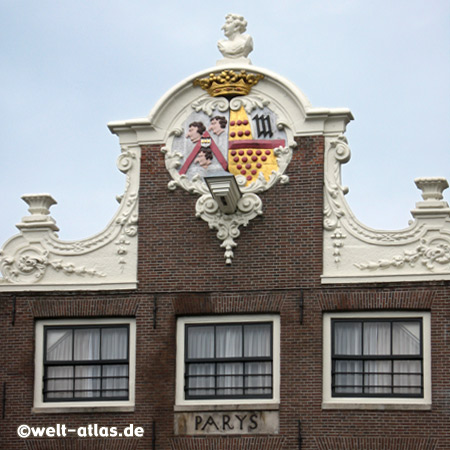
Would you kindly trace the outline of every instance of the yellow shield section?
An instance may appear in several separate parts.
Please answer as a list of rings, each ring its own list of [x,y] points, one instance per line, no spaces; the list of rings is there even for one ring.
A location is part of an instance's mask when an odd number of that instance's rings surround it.
[[[273,148],[261,148],[256,141],[253,148],[251,142],[253,139],[250,121],[244,108],[243,106],[237,111],[230,110],[229,135],[228,170],[234,175],[243,175],[247,180],[246,185],[248,185],[257,179],[261,172],[267,181],[273,171],[278,171],[278,165]]]

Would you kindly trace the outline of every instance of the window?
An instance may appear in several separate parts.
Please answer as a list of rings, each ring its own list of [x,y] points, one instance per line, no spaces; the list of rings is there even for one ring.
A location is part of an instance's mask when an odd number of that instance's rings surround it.
[[[279,320],[278,316],[259,315],[255,316],[199,317],[179,319],[177,334],[177,404],[209,403],[220,404],[232,403],[275,402],[279,397]]]
[[[36,324],[36,345],[35,408],[46,407],[62,407],[123,406],[131,406],[134,402],[135,320],[104,319],[106,320],[40,321]]]
[[[324,406],[355,403],[360,404],[428,404],[430,399],[429,313],[392,313],[386,314],[365,313],[355,314],[328,314],[324,316]]]

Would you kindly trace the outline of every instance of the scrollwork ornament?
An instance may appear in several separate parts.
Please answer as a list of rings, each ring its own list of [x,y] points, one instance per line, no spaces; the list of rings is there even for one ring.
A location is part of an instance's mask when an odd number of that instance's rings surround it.
[[[343,134],[335,140],[330,143],[331,150],[334,150],[336,160],[343,164],[347,163],[350,159],[351,155],[351,152],[349,147],[347,138]]]
[[[425,228],[425,224],[417,221],[411,223],[410,227],[404,230],[396,231],[382,231],[374,230],[362,224],[355,219],[345,200],[345,196],[348,192],[348,187],[341,185],[341,165],[346,163],[350,160],[351,152],[346,137],[342,135],[332,140],[329,144],[326,151],[324,202],[324,219],[323,223],[325,230],[332,232],[339,227],[341,227],[358,240],[371,244],[380,245],[390,245],[393,243],[412,243],[420,238],[424,234]]]
[[[233,98],[230,102],[230,110],[238,111],[242,107],[244,107],[245,111],[249,114],[254,110],[258,108],[262,109],[270,104],[270,100],[264,99],[261,95],[251,94],[244,97],[237,97]]]
[[[138,215],[139,214],[135,213],[130,216],[128,221],[124,227],[123,232],[129,237],[133,237],[137,235],[138,228],[137,223],[138,225]]]
[[[132,168],[134,160],[136,159],[136,156],[134,152],[127,150],[127,151],[121,154],[118,158],[117,162],[117,166],[121,172],[126,173]]]
[[[342,219],[346,214],[344,196],[349,189],[341,184],[341,165],[349,161],[351,154],[346,137],[342,135],[330,142],[327,152],[327,165],[325,175],[323,222],[324,229],[328,231],[333,232],[330,237],[333,242],[333,258],[335,263],[339,263],[341,259],[341,250],[344,245],[345,234],[341,231]]]
[[[100,277],[104,277],[105,274],[95,269],[89,269],[83,266],[78,267],[71,263],[65,262],[61,259],[57,260],[50,259],[48,251],[43,251],[37,248],[28,246],[19,250],[14,257],[10,257],[4,256],[0,258],[0,269],[4,277],[3,282],[19,284],[31,284],[41,280],[49,267],[57,272],[61,271],[67,275],[75,274],[81,276],[86,275]]]
[[[223,97],[215,98],[208,97],[204,97],[196,101],[191,105],[193,109],[197,112],[205,112],[208,116],[212,116],[213,112],[217,110],[221,112],[226,112],[229,107],[229,103],[227,99]]]
[[[217,230],[217,238],[222,241],[221,248],[225,248],[224,256],[226,264],[230,265],[234,256],[233,248],[237,246],[236,240],[240,234],[239,226],[248,226],[249,221],[258,215],[262,214],[262,201],[255,193],[245,193],[238,202],[237,207],[237,211],[233,214],[225,214],[220,211],[217,203],[210,194],[206,194],[200,197],[196,204],[196,216],[207,222],[210,228]]]

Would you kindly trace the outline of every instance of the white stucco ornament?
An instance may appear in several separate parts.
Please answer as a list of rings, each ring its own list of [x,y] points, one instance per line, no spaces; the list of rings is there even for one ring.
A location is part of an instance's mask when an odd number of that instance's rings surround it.
[[[17,227],[20,233],[8,240],[0,251],[0,291],[38,290],[129,289],[137,286],[137,239],[139,171],[140,163],[140,148],[124,146],[117,162],[118,168],[127,175],[125,192],[120,196],[118,210],[105,229],[92,237],[75,241],[62,241],[58,236],[59,229],[50,214],[50,208],[57,203],[50,194],[29,194],[21,197],[29,206],[30,215],[23,217]]]
[[[336,138],[326,139],[324,206],[324,246],[322,283],[368,283],[394,281],[450,280],[450,207],[443,197],[443,191],[449,186],[447,180],[442,177],[416,178],[415,183],[422,192],[422,199],[411,212],[413,219],[407,228],[393,231],[375,230],[363,224],[355,217],[345,199],[348,188],[341,185],[341,165],[350,161],[350,149],[346,138],[342,135]]]

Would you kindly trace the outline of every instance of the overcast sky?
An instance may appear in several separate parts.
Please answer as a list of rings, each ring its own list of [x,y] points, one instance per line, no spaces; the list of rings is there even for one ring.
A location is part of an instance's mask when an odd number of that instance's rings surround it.
[[[106,125],[110,121],[144,117],[165,92],[189,75],[212,66],[221,56],[216,47],[226,13],[241,13],[248,21],[247,32],[253,36],[254,50],[250,56],[254,65],[273,70],[296,84],[316,107],[349,107],[355,117],[346,130],[353,157],[344,167],[343,181],[350,189],[347,200],[358,218],[372,228],[391,229],[405,228],[411,218],[410,211],[420,199],[420,191],[415,187],[414,178],[422,176],[443,176],[450,180],[450,148],[448,135],[450,122],[450,5],[448,0],[274,0],[210,2],[169,0],[0,0],[0,39],[1,59],[0,82],[1,153],[0,166],[0,246],[18,230],[14,226],[27,214],[27,206],[19,197],[29,193],[50,193],[59,203],[50,210],[60,229],[59,237],[69,240],[84,238],[103,230],[117,209],[116,195],[123,193],[125,177],[115,166],[120,150],[118,138],[110,133]],[[450,202],[450,189],[445,195]]]

